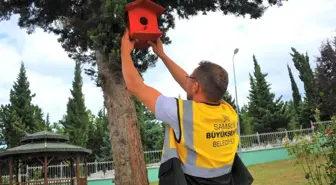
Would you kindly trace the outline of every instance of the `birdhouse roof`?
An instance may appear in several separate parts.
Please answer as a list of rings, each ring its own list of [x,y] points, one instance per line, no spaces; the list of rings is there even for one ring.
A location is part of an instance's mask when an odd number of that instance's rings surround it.
[[[155,3],[150,0],[135,0],[135,1],[130,3],[126,5],[126,11],[130,11],[135,8],[140,7],[146,8],[151,10],[159,15],[163,13],[165,9],[161,6]]]

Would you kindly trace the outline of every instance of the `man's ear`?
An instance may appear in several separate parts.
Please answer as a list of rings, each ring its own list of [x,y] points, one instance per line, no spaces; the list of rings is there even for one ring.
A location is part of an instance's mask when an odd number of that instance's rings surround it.
[[[201,92],[201,87],[199,83],[197,82],[196,81],[193,85],[193,91],[196,92]]]

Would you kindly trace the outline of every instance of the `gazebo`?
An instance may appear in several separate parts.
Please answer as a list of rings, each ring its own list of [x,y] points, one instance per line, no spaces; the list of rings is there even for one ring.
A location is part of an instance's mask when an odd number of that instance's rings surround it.
[[[71,145],[66,143],[69,139],[69,137],[46,131],[42,131],[32,134],[28,134],[19,141],[21,145],[16,147],[7,149],[6,151],[0,152],[0,185],[43,185],[59,184],[66,185],[87,185],[87,158],[90,153],[91,155],[91,150],[77,146]],[[58,165],[61,163],[65,163],[70,165],[71,175],[67,178],[59,178],[48,175],[48,166],[53,165]],[[27,173],[28,166],[42,166],[38,177],[32,177]],[[5,172],[8,175],[6,179],[2,178]],[[80,162],[84,162],[84,165],[80,166]],[[22,172],[29,175],[21,175]]]

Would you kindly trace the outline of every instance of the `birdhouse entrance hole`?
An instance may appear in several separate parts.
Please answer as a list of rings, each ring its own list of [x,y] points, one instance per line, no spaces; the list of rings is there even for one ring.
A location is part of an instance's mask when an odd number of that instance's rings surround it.
[[[141,17],[140,19],[140,23],[145,26],[148,24],[148,19],[145,17]]]

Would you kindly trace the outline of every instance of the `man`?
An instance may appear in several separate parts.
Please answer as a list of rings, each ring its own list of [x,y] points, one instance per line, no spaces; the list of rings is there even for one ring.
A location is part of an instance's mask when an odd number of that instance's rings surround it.
[[[167,123],[165,130],[165,138],[162,159],[159,173],[160,185],[188,184],[191,185],[227,185],[232,184],[232,178],[231,171],[239,140],[237,132],[237,115],[235,111],[228,103],[221,101],[227,89],[228,83],[228,74],[221,66],[203,60],[190,76],[166,55],[163,50],[162,42],[159,38],[155,43],[149,42],[155,52],[162,60],[174,78],[187,93],[187,100],[178,99],[169,97],[163,95],[155,89],[146,85],[135,68],[130,54],[133,50],[135,41],[130,41],[128,30],[126,30],[122,38],[121,51],[122,71],[128,90],[134,95],[155,114],[157,119]]]

